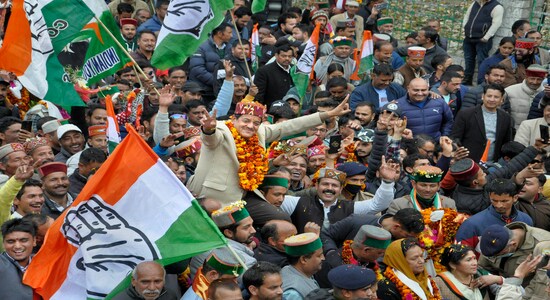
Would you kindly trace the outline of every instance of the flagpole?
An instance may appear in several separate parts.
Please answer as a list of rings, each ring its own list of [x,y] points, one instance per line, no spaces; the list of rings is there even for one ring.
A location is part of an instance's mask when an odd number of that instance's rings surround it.
[[[229,244],[226,245],[226,246],[232,254],[241,265],[245,271],[249,269],[248,268],[244,262],[241,258],[236,252],[233,247]]]
[[[242,42],[241,37],[236,25],[235,19],[232,13],[230,12],[231,17],[234,28],[237,34],[237,36],[240,46],[244,49],[243,43]],[[252,80],[252,75],[247,61],[247,57],[246,56],[244,60],[246,68],[250,80]],[[250,47],[252,47],[251,44]],[[251,84],[252,86],[252,81]],[[252,52],[252,49],[251,50]]]
[[[113,34],[106,26],[98,17],[94,15],[95,19],[110,36],[125,54],[132,62],[134,66],[134,69],[136,69],[145,77],[143,78],[148,78],[148,77],[127,50],[118,40]],[[158,90],[153,85],[153,88],[157,94],[160,94]]]

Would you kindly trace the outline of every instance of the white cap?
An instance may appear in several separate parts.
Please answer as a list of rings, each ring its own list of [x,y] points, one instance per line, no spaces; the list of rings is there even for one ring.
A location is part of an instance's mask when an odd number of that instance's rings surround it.
[[[345,5],[348,6],[352,6],[359,7],[359,3],[357,1],[353,0],[349,0],[345,2]]]
[[[72,124],[65,124],[67,125],[62,125],[57,129],[57,133],[58,139],[62,139],[63,135],[68,132],[71,131],[76,131],[80,133],[82,133],[82,131],[76,126]]]
[[[45,133],[51,133],[56,131],[61,125],[61,121],[59,120],[52,120],[45,122],[42,126],[42,131]]]
[[[389,35],[385,34],[376,33],[372,36],[378,41],[390,41],[391,39],[391,37]]]

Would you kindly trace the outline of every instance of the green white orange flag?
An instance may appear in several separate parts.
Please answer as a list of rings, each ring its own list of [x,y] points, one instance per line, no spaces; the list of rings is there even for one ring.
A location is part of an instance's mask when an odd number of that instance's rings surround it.
[[[209,34],[224,20],[225,12],[233,7],[233,0],[204,0],[200,1],[190,0],[171,0],[157,40],[157,44],[151,62],[154,66],[160,69],[167,69],[184,63],[186,59],[194,53],[203,42],[207,39]]]
[[[252,68],[255,73],[258,68],[259,62],[259,60],[260,56],[261,58],[261,47],[259,38],[258,25],[259,24],[255,24],[253,27],[252,33],[250,38],[251,50],[251,60]]]
[[[266,4],[267,0],[253,0],[251,9],[253,14],[260,13],[258,12],[263,12],[265,9]]]
[[[87,21],[83,21],[93,13],[79,0],[13,0],[12,5],[12,13],[7,27],[6,38],[0,51],[0,68],[13,72],[17,75],[19,80],[28,91],[40,98],[64,106],[81,106],[85,105],[77,94],[71,81],[57,57],[58,52],[67,44],[60,46],[69,40],[74,33],[80,31]]]
[[[121,140],[120,132],[117,120],[111,95],[105,98],[106,109],[108,118],[107,131],[108,145],[109,153],[113,153],[114,149],[117,147]]]
[[[373,59],[373,44],[372,35],[371,31],[365,30],[363,34],[363,39],[361,49],[361,55],[360,64],[358,70],[358,74],[364,74],[368,73],[372,70],[374,66]]]
[[[35,292],[45,299],[104,299],[124,279],[137,264],[143,261],[155,260],[165,265],[180,261],[211,249],[227,245],[225,238],[183,185],[151,149],[132,127],[128,126],[128,135],[86,185],[77,198],[54,223],[49,230],[42,248],[33,259],[22,281],[33,288]]]
[[[296,65],[292,67],[290,73],[299,95],[301,100],[305,96],[310,79],[313,75],[313,68],[315,64],[316,59],[316,55],[318,47],[320,28],[320,24],[317,24],[313,31],[311,36],[307,42],[303,52],[298,61]]]
[[[85,53],[84,62],[80,70],[82,77],[90,84],[94,84],[108,76],[113,75],[131,61],[120,47],[107,31],[108,30],[117,38],[119,43],[123,43],[122,37],[119,33],[119,29],[108,7],[103,0],[83,0],[84,2],[94,14],[105,26],[105,29],[92,15],[88,23],[80,33],[77,40],[83,40],[88,42],[88,46]]]

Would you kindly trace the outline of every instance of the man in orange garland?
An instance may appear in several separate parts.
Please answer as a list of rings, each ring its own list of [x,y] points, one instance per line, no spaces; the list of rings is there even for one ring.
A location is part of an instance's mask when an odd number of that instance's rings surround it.
[[[206,118],[202,120],[201,137],[203,144],[195,175],[189,179],[188,188],[195,194],[217,199],[224,204],[241,199],[246,191],[252,191],[260,185],[268,169],[268,164],[265,146],[282,137],[299,133],[308,128],[318,126],[331,117],[337,117],[349,112],[347,99],[335,108],[327,112],[317,113],[275,124],[266,125],[262,123],[266,110],[265,106],[253,101],[241,101],[236,105],[234,117],[228,121],[216,121],[216,109],[211,116],[206,113]]]

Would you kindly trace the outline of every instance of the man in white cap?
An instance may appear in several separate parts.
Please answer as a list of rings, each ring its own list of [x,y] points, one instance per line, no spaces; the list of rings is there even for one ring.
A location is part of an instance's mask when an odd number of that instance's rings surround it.
[[[73,155],[83,150],[85,145],[85,139],[83,134],[81,130],[76,126],[72,124],[68,124],[62,125],[57,129],[57,135],[59,142],[61,146],[61,150],[55,157],[55,162],[61,162],[66,163],[69,158]]]
[[[37,135],[43,137],[47,139],[50,146],[55,154],[59,153],[61,149],[57,136],[57,130],[61,125],[61,121],[53,117],[46,116],[38,120],[36,124],[37,128]]]

